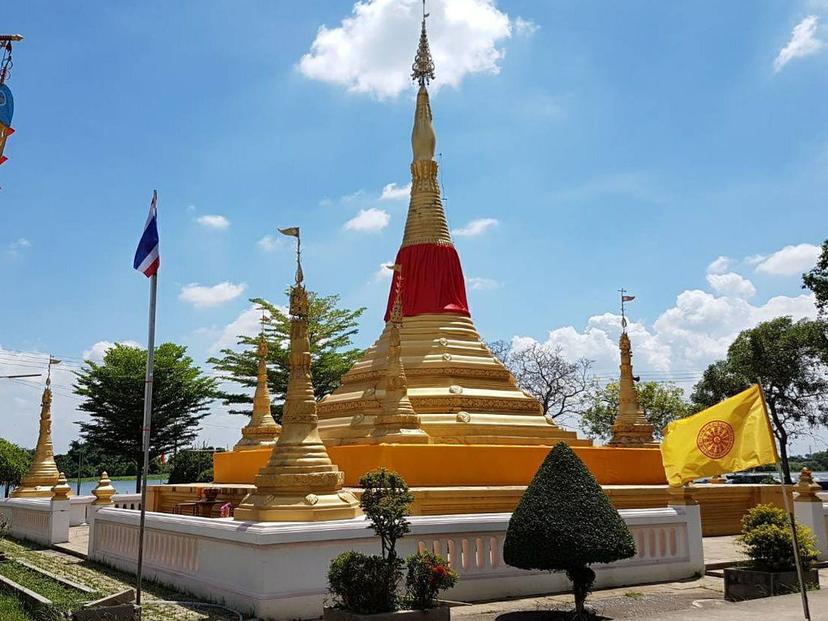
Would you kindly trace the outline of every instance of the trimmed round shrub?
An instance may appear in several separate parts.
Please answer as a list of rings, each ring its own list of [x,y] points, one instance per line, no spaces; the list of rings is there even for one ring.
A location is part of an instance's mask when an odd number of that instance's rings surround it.
[[[742,534],[738,540],[754,568],[766,571],[790,571],[796,568],[792,536],[788,514],[782,509],[773,505],[767,504],[756,506],[746,513],[742,520]],[[797,522],[797,537],[801,562],[804,568],[809,568],[817,557],[816,540],[811,530]]]
[[[549,453],[524,493],[510,520],[504,546],[504,560],[508,565],[529,570],[564,571],[573,583],[577,617],[584,617],[584,601],[596,576],[588,566],[595,563],[607,563],[634,556],[636,550],[634,540],[627,526],[586,466],[566,444],[560,442]]]
[[[426,610],[435,606],[437,594],[441,591],[450,588],[455,585],[458,577],[457,572],[450,568],[447,561],[441,557],[427,551],[423,551],[408,557],[407,562],[406,588],[407,594],[407,603],[412,609]]]

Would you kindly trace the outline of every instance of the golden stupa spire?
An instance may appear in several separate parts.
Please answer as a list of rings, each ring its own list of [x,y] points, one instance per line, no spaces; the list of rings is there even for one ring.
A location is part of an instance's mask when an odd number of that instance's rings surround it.
[[[258,365],[257,378],[257,384],[254,396],[253,411],[250,422],[242,430],[242,439],[235,445],[234,450],[246,450],[260,448],[274,445],[282,427],[276,423],[272,416],[271,409],[271,401],[268,386],[267,361],[268,348],[264,329],[265,317],[263,313],[260,333],[257,348]]]
[[[653,426],[649,424],[640,405],[635,383],[636,379],[633,375],[631,344],[627,331],[627,323],[624,304],[633,300],[635,296],[626,295],[626,291],[621,288],[622,320],[622,331],[619,341],[620,354],[619,409],[618,414],[612,428],[613,434],[609,446],[651,446],[655,445],[653,438]]]
[[[407,382],[401,355],[401,331],[403,323],[402,301],[403,285],[402,267],[398,264],[387,266],[395,271],[397,275],[395,297],[389,323],[389,344],[387,358],[387,367],[384,380],[384,393],[381,412],[376,418],[372,432],[372,440],[381,443],[429,443],[428,435],[420,428],[420,421],[408,397]]]
[[[358,515],[360,511],[357,499],[349,492],[343,490],[344,475],[331,461],[327,451],[319,436],[317,409],[311,374],[311,361],[308,322],[309,305],[301,268],[301,255],[297,249],[297,265],[296,280],[290,292],[290,313],[291,317],[289,362],[290,370],[283,412],[282,432],[274,447],[267,465],[261,469],[255,480],[256,489],[244,499],[234,513],[235,519],[246,521],[298,521],[344,519]],[[296,238],[298,249],[299,231],[298,226],[280,231]]]
[[[50,357],[46,385],[43,392],[42,398],[38,438],[34,456],[27,475],[22,480],[21,485],[12,492],[11,497],[51,497],[53,487],[58,483],[59,473],[54,458],[54,452],[51,434],[51,407],[52,401],[51,378],[51,365],[61,362]]]
[[[419,45],[412,68],[412,79],[420,83],[417,95],[412,136],[413,161],[411,165],[412,183],[410,202],[403,240],[402,247],[425,243],[452,244],[448,226],[442,203],[437,175],[438,166],[434,159],[436,147],[436,136],[432,122],[432,113],[427,85],[434,77],[434,66],[429,47],[426,28],[426,19],[428,15],[424,9]]]

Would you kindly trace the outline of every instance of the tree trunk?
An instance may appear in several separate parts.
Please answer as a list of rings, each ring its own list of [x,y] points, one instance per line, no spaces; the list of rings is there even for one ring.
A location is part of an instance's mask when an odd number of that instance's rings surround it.
[[[787,441],[780,441],[779,446],[780,459],[783,472],[784,480],[785,485],[792,485],[793,483],[791,475],[790,470],[787,451]]]
[[[136,473],[136,483],[135,490],[136,494],[141,492],[142,482],[142,469],[138,469]]]
[[[5,485],[5,498],[8,498],[10,493],[10,482],[6,482]]]

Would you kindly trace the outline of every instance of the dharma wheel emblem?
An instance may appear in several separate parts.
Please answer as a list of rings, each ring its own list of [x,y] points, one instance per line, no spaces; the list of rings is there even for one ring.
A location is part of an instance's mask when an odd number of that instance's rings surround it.
[[[720,459],[726,456],[730,452],[734,445],[735,441],[735,433],[733,427],[727,422],[720,420],[714,420],[707,423],[700,429],[696,440],[698,449],[706,456],[712,459]]]

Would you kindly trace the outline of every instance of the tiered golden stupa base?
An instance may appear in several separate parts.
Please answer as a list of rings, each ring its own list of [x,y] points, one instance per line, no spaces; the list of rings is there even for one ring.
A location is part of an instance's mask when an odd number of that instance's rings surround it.
[[[50,485],[46,484],[47,485],[28,484],[25,482],[19,487],[12,492],[11,496],[15,498],[51,498],[53,495],[52,489],[57,482],[57,477],[55,477],[55,482]]]
[[[616,423],[613,427],[613,436],[606,446],[625,448],[658,448],[659,444],[653,438],[653,426],[645,422],[643,423]]]
[[[271,448],[275,445],[278,438],[278,429],[274,432],[269,430],[247,426],[242,429],[242,439],[237,442],[233,449],[235,451],[242,451],[259,449],[264,448]]]
[[[408,385],[407,394],[420,421],[420,426],[433,444],[454,444],[553,445],[561,441],[578,446],[591,445],[590,441],[577,439],[575,432],[565,431],[543,416],[538,402],[518,388],[512,375],[491,353],[481,339],[469,317],[448,313],[404,317],[401,333],[402,358]],[[374,443],[375,418],[381,414],[384,379],[387,365],[390,327],[388,323],[378,340],[343,377],[342,385],[318,404],[320,434],[327,446]]]
[[[550,450],[548,446],[380,444],[356,446],[345,445],[328,447],[330,458],[343,471],[345,485],[355,487],[364,472],[381,467],[389,468],[401,474],[411,487],[492,486],[525,486],[529,483]],[[661,485],[666,483],[660,452],[650,448],[619,448],[575,446],[574,450],[602,485]],[[241,453],[227,452],[214,454],[214,483],[219,484],[252,484],[260,469],[267,464],[271,450],[254,450]]]

